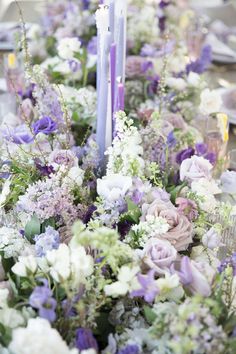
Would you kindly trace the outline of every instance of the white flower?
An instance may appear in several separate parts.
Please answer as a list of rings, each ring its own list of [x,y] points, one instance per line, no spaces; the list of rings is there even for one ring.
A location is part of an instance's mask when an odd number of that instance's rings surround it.
[[[192,72],[190,72],[187,78],[187,81],[190,86],[194,87],[198,87],[200,83],[200,75],[196,73]]]
[[[190,158],[185,159],[181,164],[180,169],[180,177],[181,181],[182,181],[186,180],[191,182],[203,178],[207,179],[211,179],[211,172],[213,168],[212,164],[207,160],[201,156],[197,156],[195,155]]]
[[[81,354],[97,354],[97,351],[96,350],[91,348],[91,349],[82,350],[80,353]]]
[[[210,114],[219,112],[222,105],[222,99],[220,93],[215,90],[210,91],[207,87],[201,94],[201,101],[199,109],[200,109],[201,113],[208,115]]]
[[[203,245],[208,248],[214,250],[212,249],[218,248],[221,244],[222,246],[221,240],[221,236],[216,228],[212,227],[210,230],[203,235],[202,240]]]
[[[216,194],[222,193],[218,186],[216,182],[213,179],[209,180],[205,178],[201,178],[198,180],[194,181],[191,183],[191,187],[192,191],[196,193],[201,199],[199,203],[200,208],[207,212],[213,212],[215,209],[217,205],[217,201],[214,196]]]
[[[2,191],[0,195],[0,209],[5,204],[10,193],[10,191],[11,179],[7,179],[4,183],[2,189]]]
[[[132,178],[128,176],[123,176],[119,174],[111,174],[111,175],[103,177],[102,179],[98,179],[97,182],[97,191],[98,195],[102,197],[106,200],[110,202],[113,202],[119,199],[119,198],[123,198],[132,185]]]
[[[50,267],[50,273],[53,278],[56,282],[62,282],[68,279],[70,275],[71,271],[70,266],[70,251],[69,247],[65,244],[60,244],[59,248],[58,249],[47,252],[46,257],[47,262]]]
[[[7,301],[9,294],[9,290],[7,288],[1,289],[0,287],[0,308],[2,308],[6,306],[7,306]]]
[[[72,189],[72,188],[81,186],[83,182],[84,172],[82,169],[77,166],[73,166],[69,171],[67,175],[64,179],[63,181],[63,185],[61,186],[67,186]]]
[[[135,267],[131,268],[128,266],[122,266],[120,269],[118,276],[118,281],[109,285],[105,285],[104,290],[106,295],[109,296],[117,297],[121,295],[122,296],[126,295],[128,292],[133,290],[138,287],[136,276],[136,275],[139,271],[139,267]]]
[[[172,77],[171,78],[167,78],[166,80],[166,84],[171,88],[176,89],[174,90],[180,91],[184,90],[187,86],[187,85],[184,79],[180,78],[176,78]]]
[[[64,59],[71,59],[73,58],[75,53],[79,52],[81,47],[81,42],[75,37],[71,38],[65,38],[61,39],[59,43],[57,48],[59,56]]]
[[[90,276],[93,272],[94,268],[94,264],[92,256],[86,254],[85,248],[81,247],[75,247],[71,248],[71,268],[72,276],[74,283],[75,286],[79,285],[79,284],[84,282],[86,277]]]
[[[24,325],[25,321],[20,311],[15,310],[14,308],[10,308],[6,306],[4,308],[0,310],[0,323],[7,327],[12,328],[12,329]]]
[[[12,271],[17,275],[22,277],[26,277],[29,274],[35,274],[35,273],[37,269],[37,263],[36,258],[32,255],[30,255],[25,257],[21,256],[19,257],[19,261],[12,267]]]
[[[75,354],[79,352],[75,349],[71,350],[64,341],[59,334],[56,329],[51,328],[50,324],[47,320],[40,318],[36,318],[34,319],[30,319],[26,328],[18,328],[13,331],[12,336],[12,340],[9,347],[13,354],[54,354]]]
[[[201,179],[194,181],[191,184],[191,188],[195,193],[204,195],[206,194],[210,194],[214,195],[222,193],[221,192],[221,190],[215,180],[209,180],[205,178],[201,178]]]

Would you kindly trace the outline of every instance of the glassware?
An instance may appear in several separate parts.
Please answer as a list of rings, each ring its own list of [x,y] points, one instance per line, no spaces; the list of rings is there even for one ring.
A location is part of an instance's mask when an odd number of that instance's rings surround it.
[[[216,118],[209,116],[206,120],[206,124],[205,135],[204,140],[208,147],[208,151],[216,154],[216,157],[217,161],[218,161],[225,158],[227,149],[228,139],[229,126],[228,119],[227,115],[219,113]]]
[[[236,232],[236,216],[231,216],[230,220],[231,224],[230,226],[225,229],[222,233],[221,237],[221,241],[223,245],[219,247],[218,254],[218,256],[220,260],[224,259],[231,254],[236,251],[236,236],[235,238]]]
[[[23,70],[21,61],[19,61],[14,53],[8,53],[4,55],[4,73],[6,81],[8,92],[15,93],[15,94],[23,91],[25,83],[24,82],[24,70]]]
[[[228,156],[228,170],[233,171],[235,171],[236,173],[236,149],[232,149],[234,150],[229,151]]]

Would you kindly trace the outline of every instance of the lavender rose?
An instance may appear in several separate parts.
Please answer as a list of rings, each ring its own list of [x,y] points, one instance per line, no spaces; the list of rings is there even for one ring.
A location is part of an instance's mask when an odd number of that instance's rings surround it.
[[[49,159],[49,163],[55,168],[61,165],[68,166],[66,167],[71,168],[75,166],[78,166],[78,160],[75,154],[70,150],[55,150],[50,154]]]
[[[54,132],[57,128],[57,123],[54,121],[49,117],[45,116],[34,123],[32,127],[35,134],[36,135],[40,133],[42,133],[48,135]]]
[[[177,251],[181,251],[186,250],[188,246],[192,241],[192,225],[189,221],[185,215],[179,214],[177,210],[171,202],[165,203],[159,200],[155,200],[151,205],[144,204],[142,210],[142,215],[141,220],[145,221],[147,215],[153,215],[157,217],[162,217],[166,219],[170,227],[167,233],[163,234],[162,238],[169,241],[173,245]]]
[[[181,181],[182,181],[186,180],[190,182],[198,180],[202,178],[211,179],[211,171],[213,167],[211,163],[207,160],[202,157],[203,156],[197,156],[195,155],[190,158],[186,159],[181,163],[180,170],[180,177]]]
[[[145,265],[149,268],[155,270],[156,273],[161,274],[165,274],[166,271],[169,271],[169,269],[172,263],[176,260],[177,256],[177,252],[175,248],[173,247],[169,241],[155,238],[151,238],[147,243],[144,248],[142,254],[142,260]]]

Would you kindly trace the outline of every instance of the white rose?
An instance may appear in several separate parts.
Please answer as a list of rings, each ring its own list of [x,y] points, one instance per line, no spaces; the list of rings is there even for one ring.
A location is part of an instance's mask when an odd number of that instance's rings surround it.
[[[199,109],[200,109],[201,113],[208,115],[210,114],[219,112],[222,105],[222,99],[220,93],[215,90],[211,91],[209,89],[205,89],[201,94],[201,101]]]
[[[17,275],[22,277],[26,277],[29,274],[35,274],[37,269],[37,263],[36,258],[32,255],[30,255],[25,257],[21,256],[19,257],[19,261],[12,267],[12,271]]]
[[[50,324],[47,320],[40,318],[36,318],[34,319],[29,319],[28,324],[26,328],[18,328],[13,331],[12,336],[12,340],[9,346],[10,351],[14,354],[54,354],[52,353],[61,354],[78,354],[78,351],[75,349],[69,349],[65,341],[61,337],[56,329],[51,328]]]
[[[116,201],[120,198],[124,197],[128,190],[131,188],[132,184],[132,178],[128,176],[124,176],[117,174],[111,174],[113,175],[106,176],[101,179],[97,179],[97,191],[98,195],[102,197],[106,200],[112,202]]]
[[[180,170],[180,177],[181,181],[182,181],[186,180],[190,182],[198,180],[204,178],[210,180],[211,178],[211,172],[213,168],[212,164],[201,156],[197,156],[195,155],[190,158],[186,159],[181,163]]]
[[[59,56],[64,59],[71,59],[73,58],[75,53],[79,52],[81,47],[81,42],[75,37],[71,38],[65,38],[61,39],[59,43],[57,48]]]
[[[184,79],[180,78],[167,78],[166,80],[166,84],[171,88],[176,89],[174,90],[180,91],[184,90],[187,86],[187,85]]]

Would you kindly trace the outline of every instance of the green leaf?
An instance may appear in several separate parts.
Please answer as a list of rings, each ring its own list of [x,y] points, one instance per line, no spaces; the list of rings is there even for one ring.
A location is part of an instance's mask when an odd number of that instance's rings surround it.
[[[144,314],[146,319],[149,324],[151,324],[155,321],[156,317],[156,315],[153,310],[149,307],[148,306],[144,306]]]
[[[127,220],[131,222],[138,223],[139,221],[140,215],[141,217],[141,212],[138,206],[129,198],[126,199],[128,211],[122,215],[121,216],[121,221]]]
[[[39,220],[36,215],[33,215],[30,221],[26,224],[25,231],[25,236],[28,240],[28,241],[32,242],[34,236],[40,234],[41,232],[41,225]]]
[[[52,217],[48,219],[43,222],[41,226],[41,231],[42,233],[46,231],[44,230],[49,226],[53,227],[55,230],[55,219]]]

